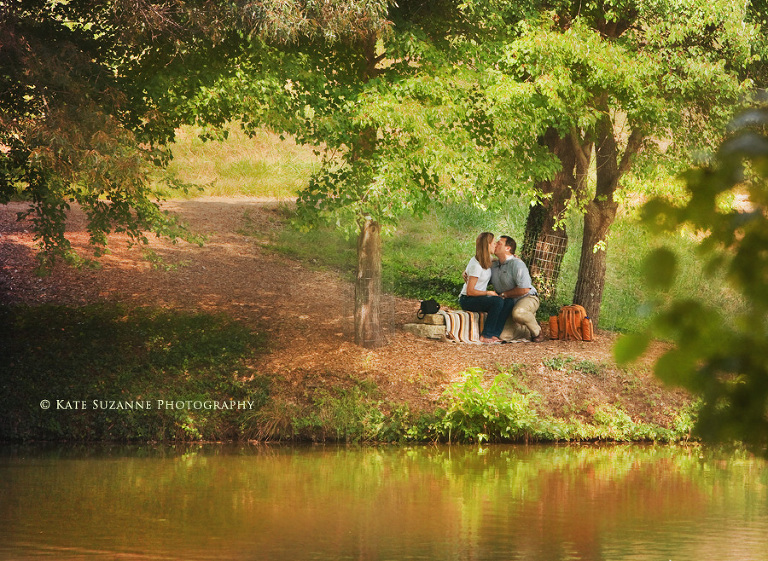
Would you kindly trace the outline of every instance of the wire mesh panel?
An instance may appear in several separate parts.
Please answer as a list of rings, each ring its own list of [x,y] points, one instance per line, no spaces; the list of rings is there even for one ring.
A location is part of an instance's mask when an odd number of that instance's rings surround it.
[[[554,298],[556,293],[556,284],[559,277],[562,260],[566,250],[568,241],[567,237],[550,233],[543,236],[543,238],[537,241],[532,261],[529,267],[533,283],[539,293],[545,298]]]

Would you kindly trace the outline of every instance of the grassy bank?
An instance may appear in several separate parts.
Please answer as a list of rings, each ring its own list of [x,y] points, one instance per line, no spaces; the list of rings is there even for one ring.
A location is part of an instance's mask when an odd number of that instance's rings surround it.
[[[276,399],[267,406],[272,424],[263,428],[270,439],[327,440],[353,442],[455,442],[459,443],[641,441],[669,442],[689,440],[696,408],[684,409],[667,425],[635,420],[617,405],[601,404],[587,415],[580,411],[572,411],[564,417],[554,415],[542,406],[542,396],[528,388],[525,382],[527,368],[520,364],[517,368],[500,370],[489,381],[489,373],[475,368],[465,372],[461,381],[448,385],[434,409],[427,411],[413,411],[407,403],[389,403],[382,400],[378,389],[366,381],[354,383],[349,387],[320,387],[310,390],[305,401],[301,403]]]
[[[478,442],[636,440],[672,441],[687,438],[691,425],[691,413],[683,412],[668,426],[634,420],[618,406],[600,405],[586,417],[576,410],[557,417],[542,407],[541,396],[527,387],[525,365],[500,371],[489,381],[487,372],[468,371],[460,382],[448,386],[432,410],[413,411],[407,403],[390,403],[372,381],[354,378],[335,385],[309,384],[299,400],[284,394],[277,376],[257,370],[258,358],[267,343],[264,338],[225,317],[110,305],[92,305],[74,309],[48,305],[37,307],[0,307],[1,338],[6,350],[0,368],[0,440],[133,441],[257,440],[385,442]],[[561,363],[549,366],[589,369],[599,376],[599,365],[575,363],[562,356]]]

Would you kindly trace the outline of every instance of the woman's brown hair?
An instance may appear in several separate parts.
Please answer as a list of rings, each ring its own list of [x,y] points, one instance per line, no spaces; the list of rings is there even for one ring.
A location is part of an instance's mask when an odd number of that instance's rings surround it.
[[[491,257],[489,248],[490,242],[492,242],[495,234],[488,232],[483,232],[476,238],[476,253],[475,258],[480,264],[482,268],[487,269],[491,267]]]

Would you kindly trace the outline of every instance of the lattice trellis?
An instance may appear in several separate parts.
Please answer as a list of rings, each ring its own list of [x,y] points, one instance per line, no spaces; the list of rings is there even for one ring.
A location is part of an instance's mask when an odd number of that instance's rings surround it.
[[[543,298],[555,298],[557,280],[559,276],[563,257],[567,246],[567,237],[550,233],[543,236],[543,238],[537,241],[532,261],[529,265],[530,272],[534,286]]]

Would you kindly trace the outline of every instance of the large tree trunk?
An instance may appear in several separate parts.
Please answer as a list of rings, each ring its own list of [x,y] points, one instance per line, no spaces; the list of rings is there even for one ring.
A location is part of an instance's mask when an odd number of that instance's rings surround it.
[[[550,200],[545,203],[537,202],[530,208],[527,220],[523,244],[520,257],[528,265],[533,283],[542,298],[553,299],[556,295],[556,289],[563,257],[567,249],[568,237],[565,225],[555,223],[552,207],[559,206],[568,199]]]
[[[618,205],[614,200],[614,195],[619,186],[620,179],[630,167],[632,158],[642,145],[643,135],[638,129],[632,131],[620,161],[619,148],[613,122],[607,107],[607,100],[604,100],[605,108],[603,115],[597,126],[597,140],[595,145],[596,159],[596,189],[594,199],[588,204],[585,216],[584,231],[578,277],[574,293],[573,302],[583,306],[591,318],[595,327],[598,325],[605,282],[607,255],[606,239],[617,213]]]
[[[568,244],[568,237],[565,225],[562,221],[567,203],[573,193],[571,187],[575,184],[574,170],[576,162],[576,154],[570,138],[561,138],[554,129],[549,129],[542,140],[561,163],[561,169],[551,180],[539,182],[536,187],[545,196],[530,208],[527,220],[523,244],[521,250],[521,258],[528,266],[534,285],[542,298],[551,299],[555,298],[561,263]]]
[[[381,243],[381,237],[380,224],[370,219],[366,219],[362,225],[358,240],[358,263],[355,290],[355,343],[366,348],[375,348],[385,345],[385,340],[383,334],[381,312],[382,278]]]
[[[584,220],[584,229],[578,277],[574,293],[574,303],[582,305],[587,311],[596,328],[598,324],[605,281],[607,259],[606,248],[604,242],[617,214],[618,204],[612,201],[605,201],[593,200],[588,203]]]

